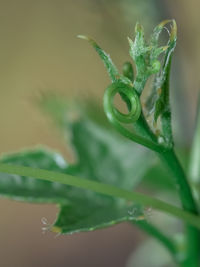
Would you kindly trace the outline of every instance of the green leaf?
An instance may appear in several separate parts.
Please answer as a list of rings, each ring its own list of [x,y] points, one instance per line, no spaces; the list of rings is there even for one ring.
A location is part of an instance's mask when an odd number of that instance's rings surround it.
[[[65,108],[58,108],[58,101],[56,98],[56,106],[54,102],[53,108],[55,113],[54,117],[60,127],[71,136],[71,144],[76,155],[76,165],[67,165],[66,161],[58,153],[43,149],[29,150],[5,156],[0,161],[0,162],[51,170],[66,173],[85,178],[90,178],[97,181],[115,185],[122,188],[129,189],[135,187],[154,161],[151,152],[139,147],[91,121],[86,117],[76,117],[76,120],[72,121],[66,115]],[[18,200],[42,203],[57,203],[60,207],[60,212],[53,226],[49,226],[52,231],[62,233],[70,233],[84,231],[90,231],[94,229],[109,226],[120,222],[125,221],[143,218],[143,208],[123,200],[117,199],[92,192],[88,190],[83,190],[73,187],[45,181],[36,180],[31,178],[5,174],[0,174],[0,195],[6,197]],[[65,120],[61,117],[64,116]]]
[[[132,85],[130,86],[134,85],[132,83],[131,77],[128,77],[120,74],[117,68],[113,62],[110,56],[97,44],[94,40],[87,36],[82,35],[78,35],[78,37],[87,41],[91,44],[98,54],[103,62],[111,79],[112,83],[119,81],[125,84]],[[130,102],[128,98],[123,93],[119,93],[126,103],[129,108],[130,106]]]
[[[146,43],[144,36],[144,30],[142,26],[138,23],[136,24],[135,31],[135,38],[133,42],[129,37],[128,39],[130,46],[130,55],[134,61],[136,68],[137,73],[136,78],[134,81],[134,87],[140,95],[144,87],[146,82],[149,76],[159,71],[161,65],[158,59],[159,55],[164,52],[169,46],[158,46],[158,37],[161,31],[165,24],[164,22],[155,27],[150,43]],[[77,36],[82,39],[87,40],[94,48],[104,63],[104,64],[113,83],[118,80],[133,87],[133,74],[132,70],[127,74],[127,70],[121,74],[120,73],[108,54],[91,38],[83,35]],[[130,71],[130,64],[129,69]]]
[[[67,203],[67,187],[57,183],[53,183],[45,181],[38,181],[34,179],[20,176],[16,175],[4,174],[0,174],[0,196],[5,197],[11,198],[15,200],[32,202],[43,203]],[[60,172],[64,173],[68,170],[68,165],[64,159],[59,153],[51,151],[41,147],[42,148],[38,148],[30,150],[24,150],[17,153],[9,154],[1,157],[0,162],[5,163],[27,166]]]
[[[75,174],[80,176],[89,177],[97,181],[108,183],[124,188],[133,188],[142,178],[147,169],[153,164],[152,159],[152,154],[145,150],[142,150],[137,146],[130,142],[122,139],[117,135],[100,127],[94,123],[86,119],[71,125],[72,137],[72,143],[77,153],[79,171]],[[107,198],[99,197],[97,201],[93,197],[85,206],[84,202],[75,209],[71,208],[72,213],[69,213],[69,208],[64,206],[61,208],[61,212],[55,225],[57,227],[61,228],[63,232],[75,229],[75,231],[79,231],[84,224],[83,230],[90,230],[111,225],[119,222],[133,219],[142,216],[142,210],[137,208],[136,206],[129,206],[126,202]],[[143,168],[138,168],[146,157],[146,166]],[[77,212],[81,218],[81,222],[77,220]],[[69,223],[65,224],[67,220]]]
[[[82,35],[78,35],[78,39],[79,38],[83,39],[87,41],[91,44],[98,54],[102,60],[112,81],[113,82],[114,82],[120,79],[125,83],[127,84],[131,84],[131,80],[130,80],[126,77],[120,74],[117,68],[113,62],[109,54],[106,53],[93,39],[87,36]]]
[[[132,142],[122,138],[110,130],[108,131],[105,129],[88,120],[84,120],[73,124],[72,131],[72,144],[78,154],[79,161],[80,174],[84,173],[85,177],[93,177],[93,179],[106,183],[108,178],[110,179],[109,183],[125,189],[132,188],[139,182],[149,168],[154,164],[155,160],[153,153],[136,145]],[[145,158],[145,164],[144,169],[139,167]]]
[[[75,107],[76,113],[75,117],[70,115],[71,112],[66,99],[60,97],[61,105],[62,107],[65,100],[66,103],[65,108],[58,115],[59,105],[59,97],[54,98],[54,97],[46,95],[40,99],[40,106],[52,119],[57,125],[65,136],[71,132],[71,142],[77,154],[79,164],[80,172],[84,172],[86,177],[97,176],[102,178],[94,178],[100,181],[106,182],[107,176],[114,177],[113,184],[124,188],[129,188],[135,186],[141,179],[147,170],[157,161],[154,153],[130,141],[125,139],[107,127],[101,126],[94,121],[90,119],[82,108]],[[145,166],[144,170],[138,167],[143,156],[145,160]],[[131,172],[134,172],[134,178],[130,178]],[[89,175],[92,169],[94,175]],[[125,179],[120,179],[122,175]],[[139,180],[135,178],[139,176]]]
[[[54,226],[50,226],[52,231],[59,231],[62,233],[69,233],[83,231],[88,231],[107,226],[124,221],[132,220],[141,216],[142,214],[142,208],[139,206],[130,204],[125,201],[104,196],[86,190],[86,191],[69,186],[62,185],[58,183],[39,180],[36,180],[32,178],[6,174],[0,174],[0,195],[4,197],[8,197],[15,200],[42,203],[55,203],[60,204],[60,208],[61,210]],[[36,150],[22,151],[22,152],[5,156],[0,161],[2,163],[8,163],[16,165],[28,166],[66,173],[79,174],[83,175],[79,168],[74,166],[70,168],[59,154],[45,149],[38,149]]]
[[[159,97],[156,103],[155,111],[154,116],[155,120],[157,121],[158,116],[166,112],[169,112],[170,108],[169,101],[169,85],[170,71],[172,54],[175,48],[176,44],[176,24],[174,20],[173,22],[173,26],[170,35],[170,39],[168,43],[168,47],[165,53],[165,56],[161,74],[156,77],[156,81],[155,82],[157,91],[159,89],[158,93]]]
[[[144,219],[142,206],[132,205],[128,205],[123,201],[119,202],[113,199],[107,199],[102,197],[96,198],[95,197],[90,199],[90,201],[85,200],[79,203],[73,203],[70,205],[65,206],[61,206],[61,209],[57,219],[53,227],[52,226],[52,231],[58,232],[58,228],[60,233],[72,233],[84,231],[91,231],[102,228],[108,227],[121,222],[126,221],[130,221]]]
[[[95,41],[87,36],[83,35],[78,35],[77,37],[84,40],[88,41],[94,48],[97,52],[105,65],[105,66],[112,81],[116,81],[119,76],[119,72],[118,72],[117,68],[108,54],[104,51],[101,48]]]
[[[59,108],[54,109],[55,106],[53,97],[41,99],[41,104],[54,120],[60,127],[64,133],[71,131],[71,142],[76,153],[78,162],[76,176],[90,177],[97,181],[108,183],[127,189],[135,187],[140,181],[146,172],[155,161],[153,154],[149,151],[138,146],[133,143],[122,138],[115,133],[98,125],[86,117],[84,119],[78,112],[78,108],[76,108],[76,120],[71,122],[71,118],[67,117],[67,104],[65,112],[58,113]],[[56,228],[61,229],[63,232],[68,231],[77,231],[85,230],[89,230],[107,226],[118,222],[131,219],[132,210],[135,217],[141,217],[141,210],[133,206],[131,207],[121,201],[116,200],[104,203],[103,198],[96,203],[94,198],[86,204],[79,205],[75,207],[62,206],[61,211],[55,224]],[[142,163],[145,159],[145,164],[142,169],[139,167]],[[81,221],[77,220],[77,213],[81,219]],[[58,97],[55,102],[58,103]],[[63,98],[61,104],[63,103]]]
[[[172,22],[172,26],[171,31],[169,34],[169,39],[165,53],[164,60],[162,65],[161,72],[156,75],[155,78],[151,94],[149,98],[146,103],[147,108],[149,113],[153,113],[154,120],[154,124],[155,128],[159,115],[161,119],[162,132],[160,135],[164,138],[165,143],[169,146],[173,145],[171,125],[171,112],[169,95],[170,95],[169,89],[170,73],[172,55],[174,51],[176,45],[177,33],[177,28],[176,23],[173,19],[172,21],[165,21],[160,24],[156,27],[152,36],[151,43],[154,44],[158,41],[159,36],[166,23]]]
[[[165,167],[162,163],[158,161],[157,163],[150,168],[144,176],[141,182],[140,187],[147,189],[154,192],[165,191],[171,191],[175,193],[176,192],[175,187],[173,180],[173,179],[169,173],[167,172]]]
[[[166,171],[166,167],[164,163],[158,159],[157,160],[154,165],[150,168],[149,169],[144,176],[139,186],[144,189],[149,190],[152,192],[158,194],[156,193],[162,192],[163,195],[164,192],[170,192],[170,194],[173,194],[177,196],[176,189],[176,187],[174,183],[173,178],[170,173]],[[177,148],[176,151],[177,154],[182,166],[183,166],[185,172],[188,165],[189,157],[189,152],[187,148],[183,149],[184,148]]]
[[[147,43],[144,37],[144,30],[142,26],[138,23],[137,22],[135,29],[135,38],[133,42],[129,37],[128,39],[130,47],[130,55],[134,61],[134,62],[136,66],[136,78],[134,82],[134,86],[140,95],[141,94],[143,90],[147,80],[152,74],[156,73],[160,70],[160,66],[161,66],[160,62],[158,59],[159,55],[164,52],[167,48],[167,46],[164,46],[158,47],[158,37],[160,32],[156,29],[160,28],[157,26],[154,30],[153,36],[152,37],[149,43]]]

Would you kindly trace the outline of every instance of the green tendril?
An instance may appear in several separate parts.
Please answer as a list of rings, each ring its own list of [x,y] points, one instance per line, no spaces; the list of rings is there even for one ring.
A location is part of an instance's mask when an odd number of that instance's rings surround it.
[[[141,112],[141,105],[140,100],[135,90],[130,86],[123,83],[119,81],[116,82],[112,83],[106,90],[104,96],[104,106],[106,113],[107,116],[110,121],[112,121],[114,116],[115,121],[116,120],[117,120],[122,123],[128,123],[126,124],[132,123],[138,120],[140,116]],[[125,95],[128,100],[129,100],[130,104],[130,109],[128,114],[124,114],[120,112],[117,108],[114,107],[114,98],[117,93]]]
[[[153,142],[153,141],[137,134],[124,127],[122,124],[130,124],[135,122],[138,121],[142,113],[142,110],[140,100],[138,94],[134,88],[129,85],[123,83],[123,82],[119,80],[115,82],[114,82],[105,90],[104,97],[104,110],[108,119],[112,124],[122,135],[131,140],[147,147],[153,150],[158,151],[159,151],[160,148],[158,144]],[[123,98],[122,98],[125,102],[124,97],[129,101],[129,112],[130,113],[126,114],[121,113],[118,109],[114,107],[114,98],[117,93],[124,96]]]

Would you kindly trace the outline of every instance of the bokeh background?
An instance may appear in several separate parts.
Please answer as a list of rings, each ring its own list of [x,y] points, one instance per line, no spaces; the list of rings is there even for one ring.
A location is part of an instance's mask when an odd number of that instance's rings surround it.
[[[70,158],[68,147],[60,137],[59,133],[41,112],[35,104],[35,98],[42,92],[52,91],[64,95],[70,99],[74,97],[95,98],[100,104],[104,90],[110,82],[103,65],[99,58],[90,46],[85,42],[76,38],[77,34],[85,34],[93,37],[111,56],[120,69],[124,61],[129,60],[127,36],[133,36],[136,20],[144,25],[147,33],[151,31],[154,26],[162,20],[175,17],[178,25],[178,43],[173,61],[172,78],[172,106],[174,113],[174,129],[177,144],[189,145],[193,131],[196,105],[200,84],[200,39],[199,18],[200,2],[196,0],[187,1],[161,0],[31,0],[0,0],[0,149],[1,153],[9,152],[39,144],[43,144],[62,152],[65,156]],[[51,205],[39,205],[19,203],[1,199],[0,204],[0,266],[5,267],[67,267],[94,267],[106,266],[124,267],[129,254],[134,250],[139,242],[146,237],[138,230],[125,223],[105,230],[99,230],[95,232],[56,237],[51,233],[42,234],[42,227],[41,218],[45,217],[50,222],[54,221],[57,208]]]

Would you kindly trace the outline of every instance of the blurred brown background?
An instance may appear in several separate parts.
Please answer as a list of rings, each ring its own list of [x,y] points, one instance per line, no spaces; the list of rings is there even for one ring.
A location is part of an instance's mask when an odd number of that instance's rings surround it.
[[[52,90],[70,98],[78,96],[95,97],[100,104],[104,89],[110,82],[102,63],[96,54],[88,44],[76,38],[77,34],[85,34],[93,37],[112,57],[117,66],[121,68],[123,62],[129,58],[127,36],[133,36],[135,22],[138,21],[144,25],[147,33],[151,31],[154,25],[164,19],[175,18],[178,25],[178,43],[173,63],[172,88],[174,118],[180,122],[174,124],[177,142],[184,144],[189,144],[193,129],[193,125],[197,96],[200,86],[200,77],[199,73],[200,61],[200,43],[199,16],[200,2],[196,0],[189,1],[185,0],[180,1],[168,0],[164,1],[154,0],[58,0],[0,0],[0,123],[1,127],[0,136],[0,153],[7,152],[44,143],[68,156],[67,149],[59,134],[39,111],[34,103],[35,97],[41,92]],[[77,234],[70,236],[55,237],[51,233],[42,234],[42,228],[41,218],[46,217],[50,223],[55,219],[56,207],[48,205],[38,205],[18,203],[6,200],[0,200],[0,267],[57,267],[108,266],[123,267],[128,256],[135,247],[137,242],[145,237],[140,232],[126,224],[119,225],[109,229],[97,231],[93,233]]]

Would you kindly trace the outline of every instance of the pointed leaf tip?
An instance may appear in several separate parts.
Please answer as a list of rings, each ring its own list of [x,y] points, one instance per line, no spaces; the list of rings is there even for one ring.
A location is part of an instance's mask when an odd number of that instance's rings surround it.
[[[93,39],[88,36],[84,35],[77,35],[77,38],[82,39],[88,41],[91,45],[95,47],[96,45],[97,47],[97,44]]]
[[[62,228],[61,228],[57,226],[53,226],[52,228],[51,226],[51,232],[56,233],[58,234],[62,232]]]
[[[159,23],[157,27],[162,29],[165,25],[171,22],[171,20],[167,19],[169,20],[165,20],[160,23]]]
[[[85,35],[77,35],[77,38],[83,39],[89,41],[89,37]]]
[[[143,33],[144,31],[144,29],[142,25],[138,22],[137,21],[135,28],[135,32],[137,33],[138,32]]]
[[[87,41],[91,44],[98,54],[103,62],[112,81],[113,82],[120,78],[120,73],[119,73],[117,68],[110,57],[109,54],[106,53],[93,39],[87,36],[83,35],[78,35],[77,37],[81,39],[83,39]]]
[[[175,20],[172,20],[172,27],[170,37],[170,41],[176,41],[177,37],[177,25]]]

